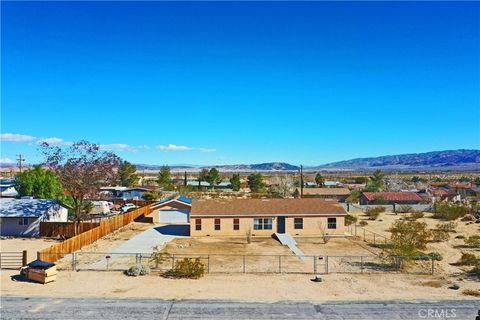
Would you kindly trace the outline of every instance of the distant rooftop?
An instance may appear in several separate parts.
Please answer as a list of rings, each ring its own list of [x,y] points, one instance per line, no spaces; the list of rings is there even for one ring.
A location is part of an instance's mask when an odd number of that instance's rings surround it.
[[[0,218],[17,217],[40,217],[46,213],[53,206],[57,205],[65,207],[62,203],[56,200],[50,199],[22,199],[4,198],[0,198]]]

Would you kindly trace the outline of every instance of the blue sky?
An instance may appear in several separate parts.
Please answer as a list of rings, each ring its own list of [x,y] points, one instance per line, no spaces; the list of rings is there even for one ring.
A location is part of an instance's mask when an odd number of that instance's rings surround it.
[[[136,163],[163,164],[223,164],[283,161],[298,164],[311,165],[358,157],[464,148],[478,149],[480,144],[480,4],[473,2],[455,3],[435,2],[309,2],[296,3],[280,2],[203,2],[199,3],[155,2],[132,3],[126,2],[2,2],[1,111],[2,161],[14,160],[22,152],[30,163],[40,161],[36,143],[43,139],[62,145],[81,139],[99,143],[103,148],[115,150],[122,157]]]

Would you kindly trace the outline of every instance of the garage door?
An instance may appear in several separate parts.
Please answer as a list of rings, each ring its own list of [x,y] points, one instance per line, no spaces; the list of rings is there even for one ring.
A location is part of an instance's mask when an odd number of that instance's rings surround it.
[[[162,223],[172,223],[179,224],[188,223],[188,213],[177,210],[160,210],[159,213],[160,217],[159,221]]]

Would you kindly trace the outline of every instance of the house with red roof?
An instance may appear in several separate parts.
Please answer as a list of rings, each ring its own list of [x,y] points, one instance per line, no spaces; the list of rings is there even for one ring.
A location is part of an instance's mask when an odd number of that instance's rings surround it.
[[[415,192],[363,192],[360,198],[360,204],[362,205],[383,204],[387,204],[391,205],[396,204],[418,204],[425,201]]]

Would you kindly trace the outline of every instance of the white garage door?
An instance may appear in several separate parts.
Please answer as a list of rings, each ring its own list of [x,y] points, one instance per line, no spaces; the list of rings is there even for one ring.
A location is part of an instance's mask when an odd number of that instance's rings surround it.
[[[163,210],[159,211],[160,219],[159,219],[161,223],[172,223],[179,224],[188,223],[188,213],[177,210],[166,210],[162,211]]]

